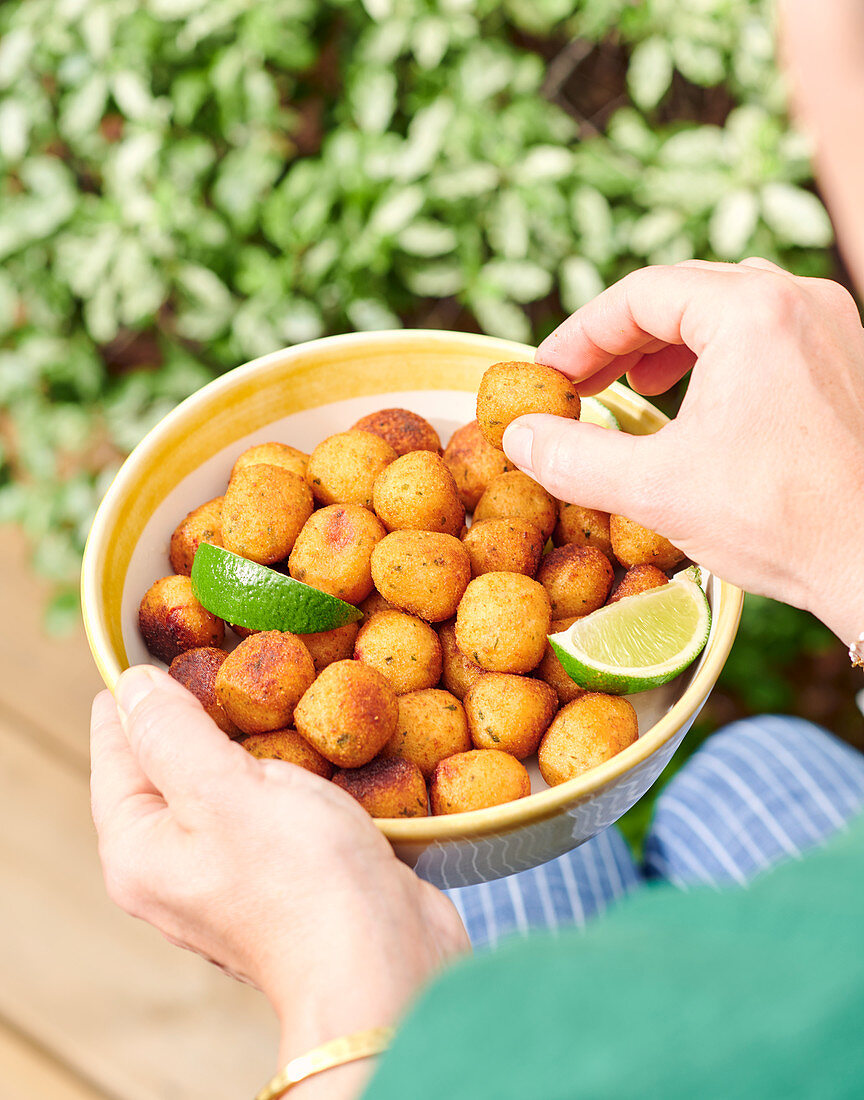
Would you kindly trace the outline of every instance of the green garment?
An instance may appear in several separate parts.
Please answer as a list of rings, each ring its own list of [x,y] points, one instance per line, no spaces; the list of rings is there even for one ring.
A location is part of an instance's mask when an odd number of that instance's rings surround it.
[[[592,1100],[611,1098],[711,1100],[864,1098],[864,819],[859,819],[826,848],[765,875],[747,889],[680,891],[662,884],[645,888],[596,921],[588,930],[511,941],[496,952],[474,958],[448,972],[426,992],[407,1019],[365,1094],[366,1100]]]

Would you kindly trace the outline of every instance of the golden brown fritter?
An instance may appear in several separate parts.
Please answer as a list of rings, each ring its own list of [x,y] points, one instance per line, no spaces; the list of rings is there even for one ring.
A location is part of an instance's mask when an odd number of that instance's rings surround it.
[[[555,690],[560,705],[563,706],[584,694],[585,690],[577,685],[568,675],[561,664],[548,641],[543,658],[533,674]],[[565,631],[583,616],[578,615],[552,621],[549,633],[556,634]]]
[[[337,766],[349,768],[360,767],[374,758],[395,731],[398,714],[397,696],[385,677],[375,669],[358,661],[344,660],[329,665],[305,693],[295,709],[295,724],[297,729],[320,753]]]
[[[536,579],[541,582],[549,595],[553,618],[562,618],[589,613],[604,605],[614,580],[614,572],[605,553],[595,548],[570,544],[547,553],[541,564]]]
[[[391,604],[374,588],[368,597],[360,603],[359,607],[363,614],[361,625],[366,622],[375,614],[381,611],[393,609]]]
[[[240,454],[236,461],[232,470],[231,477],[240,469],[253,465],[264,464],[279,466],[296,474],[305,480],[309,456],[304,452],[286,444],[278,442],[266,442],[249,448]]]
[[[524,766],[513,756],[508,753],[487,749],[477,749],[448,757],[438,764],[433,774],[430,791],[433,814],[437,815],[466,812],[512,801],[530,794],[530,778]]]
[[[485,574],[471,581],[459,605],[456,620],[456,638],[459,649],[472,661],[488,671],[500,672],[525,673],[536,667],[542,659],[551,620],[549,597],[541,584],[520,574],[501,572]]]
[[[438,634],[442,649],[442,683],[445,689],[462,700],[473,683],[483,675],[485,670],[467,658],[458,647],[456,640],[456,624],[454,618],[440,624]]]
[[[501,448],[505,429],[515,419],[525,414],[542,413],[578,420],[580,413],[580,399],[572,381],[559,371],[541,364],[525,362],[503,362],[492,365],[485,373],[479,386],[477,398],[477,418],[480,428],[488,442],[494,447]]]
[[[462,703],[448,691],[432,688],[410,692],[399,697],[399,712],[396,730],[381,752],[383,757],[401,757],[410,761],[418,767],[426,779],[430,778],[439,762],[449,756],[470,750],[472,744]]]
[[[390,533],[374,549],[371,562],[373,581],[379,592],[395,608],[407,611],[431,622],[441,621],[454,615],[470,579],[471,573],[470,559],[462,543],[454,536],[433,532],[404,530]]]
[[[622,516],[613,514],[610,518],[610,534],[613,553],[620,564],[628,568],[636,565],[651,564],[664,571],[668,571],[685,559],[685,554],[677,548],[665,537]]]
[[[289,569],[291,577],[355,605],[367,597],[372,591],[371,557],[373,549],[386,533],[382,524],[372,512],[358,505],[342,504],[328,506],[315,511],[306,522],[299,534],[289,559]]]
[[[297,635],[312,655],[316,673],[319,673],[331,663],[351,658],[359,628],[358,622],[349,622],[339,627],[326,631]]]
[[[474,577],[490,572],[514,572],[533,577],[536,573],[542,556],[544,541],[541,533],[535,525],[521,518],[479,520],[466,532],[462,540],[471,560],[472,573]]]
[[[169,670],[170,675],[190,691],[199,701],[207,713],[221,730],[233,738],[243,737],[241,731],[228,716],[219,702],[215,690],[216,674],[228,655],[223,650],[213,647],[201,647],[183,652],[172,660]]]
[[[425,622],[415,616],[396,610],[387,610],[374,615],[360,630],[355,643],[354,658],[378,670],[387,678],[397,695],[432,687],[437,684],[441,676],[442,663],[441,646],[436,632]]]
[[[543,779],[551,786],[565,782],[606,761],[637,740],[638,728],[636,712],[628,701],[621,697],[588,692],[561,709],[551,724],[541,743],[538,753],[538,762]]]
[[[592,547],[600,550],[611,558],[610,518],[608,513],[565,502],[558,501],[558,520],[552,536],[554,544],[559,547],[569,544]]]
[[[532,478],[517,470],[499,475],[490,482],[474,510],[474,522],[497,518],[518,518],[531,523],[540,530],[544,543],[550,536],[555,526],[557,515],[557,501]]]
[[[281,467],[259,463],[239,469],[233,476],[225,493],[222,514],[222,535],[224,548],[260,564],[268,565],[288,557],[303,526],[312,514],[313,502],[310,488],[301,477]]]
[[[261,631],[242,641],[221,666],[217,674],[215,684],[217,697],[227,714],[241,730],[248,734],[267,732],[290,727],[294,717],[295,706],[315,679],[314,664],[308,650],[297,635],[278,631]]]
[[[406,759],[396,758],[383,759],[379,758],[362,767],[338,770],[333,778],[334,784],[344,790],[357,800],[373,818],[402,818],[428,816],[428,797],[425,782],[417,766]]]
[[[405,529],[436,531],[458,536],[464,524],[465,512],[452,475],[440,456],[429,451],[414,451],[395,460],[376,479],[373,489],[374,510],[389,531]]]
[[[428,451],[440,454],[441,446],[438,434],[431,424],[421,416],[408,410],[399,408],[378,410],[362,418],[354,425],[355,429],[370,432],[379,436],[391,445],[399,456],[415,451]]]
[[[515,469],[503,453],[486,441],[476,420],[456,430],[444,451],[444,460],[454,477],[462,501],[467,511],[473,511],[490,481],[500,474]]]
[[[376,478],[397,456],[396,450],[385,440],[370,432],[353,429],[327,437],[312,451],[307,468],[307,477],[316,501],[322,504],[352,504],[371,509],[373,505],[373,486]]]
[[[328,780],[332,777],[334,769],[332,764],[326,759],[293,729],[282,729],[264,733],[251,735],[243,741],[243,747],[258,759],[278,759],[303,768]]]
[[[667,584],[668,580],[667,575],[654,565],[646,564],[632,566],[627,570],[624,576],[610,595],[607,602],[611,604],[630,596]]]
[[[473,744],[477,749],[496,749],[507,752],[521,760],[533,754],[558,709],[558,700],[554,689],[542,681],[518,675],[497,673],[486,673],[471,687],[464,700],[465,711]]]
[[[203,541],[218,546],[222,546],[222,523],[221,518],[223,497],[217,497],[194,509],[183,519],[171,536],[169,554],[171,567],[177,575],[191,575],[193,560],[198,547]]]
[[[147,590],[139,606],[139,628],[148,651],[155,657],[169,664],[181,653],[194,648],[221,646],[224,639],[224,622],[204,608],[194,596],[190,578],[184,575],[175,575],[159,579]]]

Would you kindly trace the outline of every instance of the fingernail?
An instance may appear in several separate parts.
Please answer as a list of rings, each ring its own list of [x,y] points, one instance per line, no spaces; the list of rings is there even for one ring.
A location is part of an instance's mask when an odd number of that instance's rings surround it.
[[[135,667],[123,672],[118,681],[115,698],[122,718],[130,714],[139,703],[154,690],[155,686],[146,669]]]
[[[505,453],[514,464],[524,471],[529,472],[533,469],[532,462],[532,455],[534,434],[531,428],[518,424],[513,424],[506,429],[503,442]]]

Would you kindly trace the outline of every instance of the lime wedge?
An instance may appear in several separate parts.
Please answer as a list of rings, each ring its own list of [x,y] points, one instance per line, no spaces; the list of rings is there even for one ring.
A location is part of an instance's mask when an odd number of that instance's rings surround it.
[[[706,644],[710,628],[711,616],[707,598],[701,588],[688,577],[678,576],[670,583],[604,607],[580,619],[567,630],[548,638],[563,668],[575,683],[584,688],[611,694],[630,694],[656,687],[675,678],[695,660]]]
[[[301,634],[331,630],[362,617],[362,612],[352,605],[317,589],[209,543],[201,543],[196,551],[192,566],[191,581],[194,595],[206,609],[226,622],[253,630],[277,630]]]
[[[612,429],[620,430],[620,423],[614,415],[604,404],[594,397],[589,396],[581,399],[580,422],[585,422]]]

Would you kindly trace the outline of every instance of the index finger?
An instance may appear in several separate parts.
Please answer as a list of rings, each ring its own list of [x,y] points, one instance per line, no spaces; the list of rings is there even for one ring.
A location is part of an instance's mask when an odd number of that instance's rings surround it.
[[[556,368],[577,381],[586,381],[602,373],[605,384],[632,368],[636,357],[649,346],[654,350],[665,345],[685,345],[698,356],[709,341],[715,323],[718,296],[739,282],[736,273],[677,266],[657,266],[641,269],[625,277],[574,313],[546,338],[537,350],[536,361]]]

